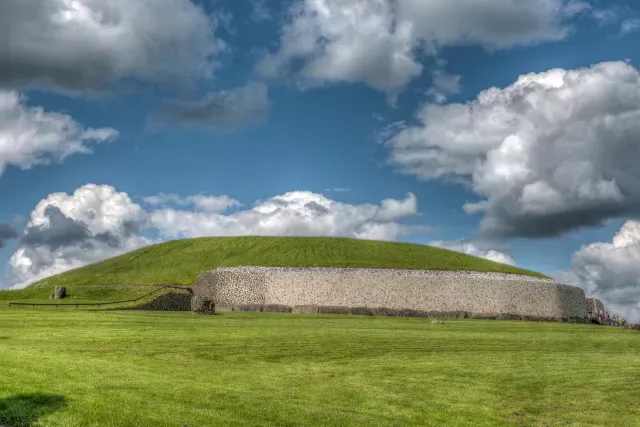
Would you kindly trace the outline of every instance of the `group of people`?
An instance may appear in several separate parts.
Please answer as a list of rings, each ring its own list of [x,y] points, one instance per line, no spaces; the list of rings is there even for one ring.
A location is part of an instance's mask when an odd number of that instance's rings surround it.
[[[592,322],[596,320],[598,324],[604,325],[622,327],[624,327],[627,323],[626,319],[622,318],[622,317],[615,314],[610,314],[608,311],[604,312],[600,310],[596,313],[589,313],[590,319]]]

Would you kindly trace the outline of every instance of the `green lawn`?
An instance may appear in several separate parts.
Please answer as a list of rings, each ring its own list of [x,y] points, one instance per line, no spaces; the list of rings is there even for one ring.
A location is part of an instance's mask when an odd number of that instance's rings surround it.
[[[137,286],[165,284],[192,285],[201,272],[223,266],[355,267],[366,268],[484,271],[522,274],[541,277],[547,277],[541,274],[451,251],[422,245],[337,238],[299,237],[221,237],[178,240],[150,246],[130,253],[42,280],[24,290],[14,291],[0,291],[0,301],[15,300],[45,300],[57,285],[66,286],[71,300],[105,301],[134,298],[147,292]]]
[[[588,325],[472,320],[447,320],[444,325],[432,325],[429,319],[306,315],[236,312],[213,316],[198,316],[187,313],[88,311],[70,309],[0,308],[0,425],[93,426],[379,426],[561,426],[640,426],[640,332]]]

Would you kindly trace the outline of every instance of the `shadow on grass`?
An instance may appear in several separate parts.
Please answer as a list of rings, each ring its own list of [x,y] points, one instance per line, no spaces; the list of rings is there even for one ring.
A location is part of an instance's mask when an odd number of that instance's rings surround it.
[[[65,399],[63,396],[39,393],[33,393],[31,394],[21,394],[5,398],[0,398],[0,426],[15,427],[29,427],[36,423],[40,418],[50,414],[63,407],[65,403]]]

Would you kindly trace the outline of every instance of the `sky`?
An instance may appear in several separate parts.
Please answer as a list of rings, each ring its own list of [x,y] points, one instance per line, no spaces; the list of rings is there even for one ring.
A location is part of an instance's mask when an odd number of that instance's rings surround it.
[[[244,235],[335,236],[430,244],[544,273],[601,298],[609,310],[640,322],[640,51],[640,4],[632,0],[287,0],[7,0],[0,3],[0,26],[9,31],[0,48],[0,289],[23,288],[36,280],[165,240],[190,237]]]

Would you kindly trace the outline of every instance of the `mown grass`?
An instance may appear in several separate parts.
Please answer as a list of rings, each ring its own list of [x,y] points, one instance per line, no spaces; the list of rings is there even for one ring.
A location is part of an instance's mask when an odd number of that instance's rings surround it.
[[[214,316],[199,316],[186,313],[86,311],[0,308],[0,424],[62,426],[470,426],[639,426],[640,415],[640,333],[615,328],[547,323],[466,320],[446,320],[444,325],[433,325],[426,319],[232,312]]]
[[[107,300],[111,298],[120,298],[124,295],[137,295],[140,291],[127,286],[112,289],[112,285],[147,285],[168,284],[191,285],[201,272],[221,266],[243,266],[335,267],[483,271],[510,273],[546,277],[541,274],[443,249],[413,244],[336,238],[270,237],[250,237],[223,237],[191,239],[172,241],[147,247],[124,255],[45,279],[24,290],[11,293],[0,292],[0,300],[23,299],[46,299],[56,285],[66,286],[72,298],[96,300]],[[92,289],[79,289],[89,285]]]

